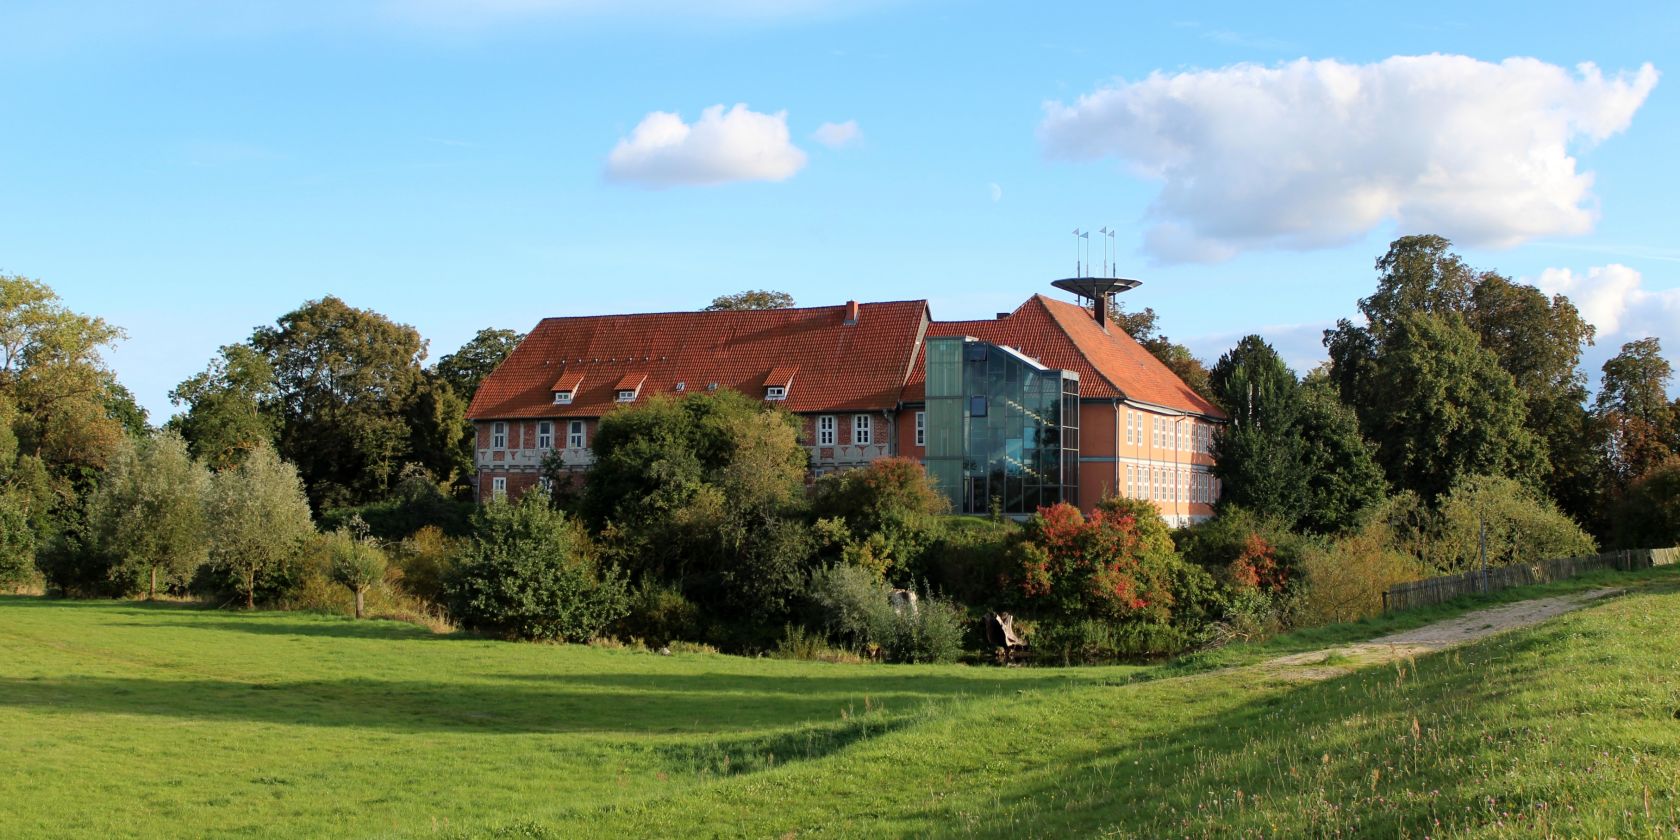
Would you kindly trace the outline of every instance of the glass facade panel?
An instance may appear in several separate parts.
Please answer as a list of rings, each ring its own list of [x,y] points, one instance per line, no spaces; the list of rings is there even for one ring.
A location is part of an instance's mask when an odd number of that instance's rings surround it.
[[[941,337],[927,340],[926,381],[926,465],[929,473],[960,513],[981,514],[997,510],[1007,515],[1031,514],[1039,507],[1065,500],[1077,504],[1079,383],[1075,373],[1045,368],[1010,349],[959,337]]]

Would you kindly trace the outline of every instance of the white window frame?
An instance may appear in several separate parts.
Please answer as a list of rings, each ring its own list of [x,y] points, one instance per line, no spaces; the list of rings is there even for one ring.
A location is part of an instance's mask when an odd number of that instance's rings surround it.
[[[853,415],[852,445],[860,446],[873,445],[873,432],[872,416],[865,414]]]
[[[507,424],[502,421],[497,421],[492,424],[492,432],[490,445],[492,449],[506,449],[508,436],[507,433]]]
[[[636,399],[637,391],[629,389],[622,389],[617,391],[616,398],[616,402],[632,402]]]
[[[917,411],[914,416],[915,436],[915,445],[919,447],[925,447],[926,443],[926,411]]]
[[[574,391],[556,391],[554,394],[554,404],[563,405],[573,403]]]
[[[784,386],[767,386],[765,399],[773,401],[785,400],[787,396],[787,388]]]
[[[834,446],[836,441],[837,429],[836,418],[830,414],[817,417],[817,446]]]
[[[569,420],[567,448],[572,449],[585,449],[587,444],[586,424],[584,420]]]
[[[507,498],[507,478],[504,476],[494,476],[492,479],[492,498],[496,501],[505,501]]]
[[[552,421],[540,421],[538,425],[537,436],[537,448],[544,451],[553,448],[553,425]]]

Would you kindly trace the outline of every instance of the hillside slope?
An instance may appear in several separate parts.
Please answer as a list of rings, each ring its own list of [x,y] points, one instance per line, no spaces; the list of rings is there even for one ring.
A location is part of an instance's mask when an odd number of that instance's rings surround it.
[[[0,599],[0,815],[8,836],[476,836],[519,824],[521,836],[846,836],[938,835],[1289,836],[1672,836],[1680,822],[1680,590],[1672,580],[1540,624],[1448,651],[1312,682],[1272,665],[1134,682],[1146,669],[1023,669],[832,665],[500,643],[430,636],[396,625],[287,614],[241,614],[133,604]],[[1303,670],[1355,667],[1350,659],[1305,658]]]

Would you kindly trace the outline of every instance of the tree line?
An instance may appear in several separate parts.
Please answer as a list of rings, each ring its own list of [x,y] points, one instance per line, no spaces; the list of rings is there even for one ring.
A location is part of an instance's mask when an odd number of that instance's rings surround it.
[[[1063,504],[1021,522],[951,516],[918,464],[896,458],[808,484],[798,421],[779,407],[729,391],[639,402],[602,418],[586,482],[555,471],[551,493],[480,507],[471,502],[473,434],[463,415],[474,390],[519,341],[517,332],[489,328],[431,365],[419,331],[332,297],[307,302],[227,348],[170,394],[180,411],[155,430],[101,358],[121,329],[66,309],[43,283],[0,277],[0,585],[37,582],[66,595],[195,595],[226,604],[302,607],[456,622],[496,636],[582,641],[601,636],[808,656],[942,661],[981,647],[977,620],[985,611],[1012,611],[1037,658],[1068,662],[1162,655],[1231,639],[1368,614],[1386,585],[1475,563],[1485,545],[1493,563],[1679,540],[1680,407],[1665,396],[1671,373],[1655,338],[1631,342],[1606,365],[1592,401],[1578,360],[1595,335],[1568,300],[1465,265],[1441,237],[1405,237],[1377,261],[1377,290],[1359,303],[1364,323],[1342,322],[1325,336],[1330,362],[1299,377],[1260,336],[1247,336],[1209,367],[1159,332],[1155,313],[1115,311],[1116,322],[1230,415],[1213,444],[1224,492],[1215,520],[1171,531],[1148,501],[1105,499],[1089,517]],[[785,292],[752,291],[718,297],[711,310],[792,306]]]

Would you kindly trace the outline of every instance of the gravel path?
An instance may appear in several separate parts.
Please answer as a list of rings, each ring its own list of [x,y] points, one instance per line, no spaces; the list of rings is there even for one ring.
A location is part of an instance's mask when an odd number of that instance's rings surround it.
[[[1497,633],[1531,626],[1582,607],[1594,601],[1623,593],[1624,589],[1604,588],[1577,594],[1517,602],[1474,611],[1452,619],[1363,642],[1281,657],[1253,666],[1268,675],[1292,682],[1312,682],[1341,676],[1358,667],[1409,658],[1478,640]]]

